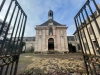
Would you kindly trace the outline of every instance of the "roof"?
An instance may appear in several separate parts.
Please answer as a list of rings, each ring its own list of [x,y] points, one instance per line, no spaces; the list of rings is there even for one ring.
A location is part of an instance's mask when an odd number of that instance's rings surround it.
[[[53,13],[52,9],[51,11],[50,9],[48,13]]]
[[[23,37],[23,41],[35,41],[35,37]],[[18,37],[16,37],[16,42],[18,38]],[[20,41],[21,37],[19,37],[19,39]],[[14,40],[14,37],[11,39]]]
[[[53,23],[54,26],[59,26],[63,25],[57,22],[52,19],[50,19],[48,20],[42,24],[38,26],[48,26],[50,24],[48,23]]]
[[[48,16],[52,16],[53,18],[53,12],[54,11],[50,10],[49,9]]]
[[[75,41],[74,36],[67,36],[68,41]]]
[[[23,37],[23,41],[35,41],[35,37]]]

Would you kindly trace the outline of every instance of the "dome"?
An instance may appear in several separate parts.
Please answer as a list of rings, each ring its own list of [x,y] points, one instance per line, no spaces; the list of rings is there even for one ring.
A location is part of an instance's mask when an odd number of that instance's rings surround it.
[[[49,19],[53,19],[53,11],[51,10],[49,10],[48,15]]]

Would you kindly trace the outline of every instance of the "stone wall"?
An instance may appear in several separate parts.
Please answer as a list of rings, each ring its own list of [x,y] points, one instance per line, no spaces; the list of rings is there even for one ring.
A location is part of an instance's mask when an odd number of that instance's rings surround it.
[[[56,26],[51,25],[47,26],[38,26],[34,29],[36,29],[36,40],[35,47],[35,51],[43,52],[48,51],[48,40],[49,38],[53,38],[54,40],[54,51],[57,51],[62,52],[67,51],[68,53],[68,44],[67,39],[66,35],[67,37],[66,31],[67,27],[65,26]],[[53,35],[51,34],[49,34],[49,28],[52,28],[53,30]]]
[[[35,41],[23,41],[25,42],[25,46],[23,47],[23,51],[28,52],[34,51],[35,45]]]

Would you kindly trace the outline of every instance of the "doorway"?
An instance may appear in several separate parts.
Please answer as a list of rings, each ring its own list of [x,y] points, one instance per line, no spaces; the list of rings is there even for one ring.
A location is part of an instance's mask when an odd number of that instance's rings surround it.
[[[48,41],[48,50],[54,50],[54,39],[53,38],[49,38]]]

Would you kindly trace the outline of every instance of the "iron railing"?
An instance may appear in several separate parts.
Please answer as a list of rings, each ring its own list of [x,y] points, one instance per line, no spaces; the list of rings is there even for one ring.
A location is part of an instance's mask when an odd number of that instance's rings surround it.
[[[79,40],[79,41],[83,55],[84,61],[86,67],[87,75],[96,75],[100,74],[100,40],[99,42],[100,36],[100,23],[99,25],[100,18],[99,20],[100,14],[100,9],[97,4],[96,1],[97,0],[87,0],[86,2],[74,18],[77,30],[76,33],[78,34]]]
[[[5,10],[6,14],[4,18],[5,19],[1,21],[2,23],[0,26],[1,27],[0,30],[0,37],[3,37],[3,39],[0,39],[0,75],[16,75],[17,71],[17,68],[20,54],[22,50],[22,42],[24,34],[26,24],[27,18],[27,16],[19,4],[17,0],[10,0],[10,5],[9,3],[8,8],[6,12]],[[2,11],[3,6],[4,7],[6,0],[2,0],[2,2],[0,6],[0,15]],[[8,36],[11,25],[13,26],[10,32],[9,38]],[[13,10],[11,15],[9,15],[11,9],[12,10]],[[9,22],[8,19],[7,21],[8,17],[10,17]],[[10,7],[14,7],[13,9]]]

